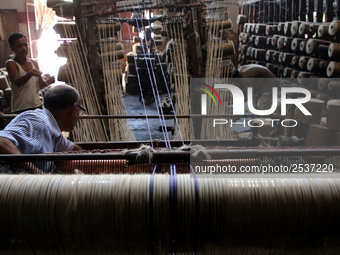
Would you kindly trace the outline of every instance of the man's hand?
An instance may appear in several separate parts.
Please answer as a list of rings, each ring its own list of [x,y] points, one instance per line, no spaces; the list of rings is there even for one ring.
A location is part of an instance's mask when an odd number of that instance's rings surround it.
[[[12,141],[6,138],[2,137],[0,137],[0,153],[3,154],[21,154],[21,153],[13,143]],[[44,172],[42,171],[31,163],[32,162],[25,162],[21,164],[24,170],[30,173],[39,174],[44,174]]]
[[[55,78],[56,77],[52,76],[45,81],[48,85],[49,85],[53,83],[55,83]]]
[[[37,77],[41,77],[42,72],[36,69],[31,69],[31,70],[27,72],[27,76],[28,74],[31,78],[33,76]]]

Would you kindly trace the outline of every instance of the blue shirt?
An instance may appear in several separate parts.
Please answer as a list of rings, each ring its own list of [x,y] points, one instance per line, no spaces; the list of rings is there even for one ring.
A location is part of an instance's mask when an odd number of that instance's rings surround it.
[[[51,112],[46,109],[43,110],[39,109],[27,111],[20,114],[7,125],[4,130],[0,131],[0,136],[11,140],[22,154],[40,154],[64,151],[69,151],[73,149],[74,143],[64,138],[57,122]]]

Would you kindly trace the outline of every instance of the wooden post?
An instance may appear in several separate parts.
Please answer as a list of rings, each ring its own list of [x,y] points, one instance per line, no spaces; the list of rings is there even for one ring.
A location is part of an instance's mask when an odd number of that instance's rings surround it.
[[[307,7],[306,9],[307,5],[306,0],[301,0],[300,5],[299,11],[300,13],[300,21],[306,21]]]
[[[314,7],[315,9],[314,4],[314,0],[308,0],[308,20],[309,22],[313,22],[314,17],[313,19],[313,17]]]
[[[196,37],[194,25],[196,23],[193,19],[199,15],[196,15],[196,8],[192,8],[189,10],[191,13],[191,22],[188,22],[189,30],[189,34],[188,38],[190,47],[190,56],[192,67],[192,71],[193,77],[198,78],[196,77],[201,77],[202,56],[200,41],[201,40],[196,40]]]
[[[292,1],[290,0],[286,0],[286,16],[285,21],[291,21],[292,19]]]
[[[326,20],[328,22],[332,22],[333,20],[334,15],[335,17],[334,13],[333,0],[327,0],[327,5]]]
[[[299,2],[301,1],[297,0],[292,0],[292,5],[293,3],[292,7],[293,15],[293,20],[298,20],[299,18]]]
[[[317,22],[322,22],[323,14],[323,0],[317,0]]]
[[[97,67],[97,51],[96,46],[95,27],[95,23],[94,18],[95,17],[91,16],[87,18],[87,23],[88,41],[90,57],[90,63],[91,73],[97,98],[100,105],[102,105],[102,100],[100,87],[99,82],[99,73]]]

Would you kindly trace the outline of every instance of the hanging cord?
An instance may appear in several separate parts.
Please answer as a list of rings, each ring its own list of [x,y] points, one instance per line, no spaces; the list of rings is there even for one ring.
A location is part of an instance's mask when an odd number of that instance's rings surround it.
[[[157,59],[160,66],[161,72],[162,72],[162,76],[166,85],[167,94],[170,100],[171,106],[175,119],[176,125],[178,129],[181,141],[184,146],[184,140],[183,140],[176,113],[174,106],[168,86],[164,72],[162,64],[158,54],[156,55],[158,56],[154,58]],[[154,40],[152,40],[153,43],[156,51],[157,47],[157,46]],[[149,20],[148,19],[149,26],[151,29],[151,25]],[[144,1],[144,7],[146,7]],[[163,116],[163,112],[161,108],[162,114]],[[161,102],[160,99],[159,100],[159,102]],[[159,97],[159,95],[157,96]],[[164,121],[165,123],[165,120]],[[170,144],[170,141],[169,142]]]
[[[166,146],[167,147],[171,148],[170,141],[167,131],[166,124],[162,108],[160,107],[161,105],[161,101],[159,95],[159,93],[157,87],[157,83],[152,65],[151,59],[146,61],[146,57],[145,62],[147,66],[147,69],[151,85],[152,90],[156,105],[157,110],[159,117],[160,122]],[[144,40],[141,40],[141,44],[144,56],[148,51],[149,51],[147,43],[144,44]],[[141,31],[137,18],[135,18],[136,20],[137,27],[138,31]],[[145,28],[143,22],[141,23],[143,31],[145,31]],[[151,78],[150,69],[152,73],[152,77]],[[145,52],[145,48],[144,46],[146,46],[146,50],[147,52]],[[139,5],[138,4],[138,8],[141,9]],[[155,89],[154,87],[154,83],[156,87]],[[150,61],[150,68],[149,66],[149,62]],[[156,93],[157,91],[157,95],[156,97]]]
[[[152,148],[154,147],[153,144],[151,132],[149,122],[147,115],[147,111],[146,110],[144,97],[142,92],[142,88],[140,80],[139,73],[137,67],[137,62],[135,56],[134,59],[136,70],[138,82],[139,87],[141,92],[141,96],[144,110],[146,118],[147,125],[150,138],[150,141]],[[127,17],[127,13],[125,4],[124,3],[125,17]],[[131,34],[130,29],[128,29],[129,33],[129,38],[131,38]],[[133,50],[133,43],[131,40],[131,47]],[[127,23],[129,27],[129,24],[128,20],[127,18]]]

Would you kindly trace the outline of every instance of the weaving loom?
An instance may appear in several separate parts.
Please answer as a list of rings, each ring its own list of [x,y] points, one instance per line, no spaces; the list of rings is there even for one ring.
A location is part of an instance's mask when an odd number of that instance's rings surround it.
[[[142,60],[148,77],[139,77],[138,58],[133,55],[130,64],[134,64],[137,90],[142,91],[147,79],[150,83],[164,137],[162,142],[152,140],[149,123],[150,142],[139,147],[126,119],[120,118],[88,122],[87,117],[100,116],[100,106],[96,97],[87,59],[87,49],[80,43],[68,45],[70,79],[75,87],[79,89],[89,116],[84,116],[73,137],[86,150],[76,154],[20,155],[0,155],[0,200],[0,250],[5,254],[260,254],[340,254],[340,164],[339,147],[308,148],[300,147],[302,141],[293,136],[272,138],[286,148],[258,148],[266,138],[256,136],[256,128],[251,139],[233,139],[232,129],[225,128],[221,132],[230,140],[189,141],[191,120],[176,115],[190,115],[189,100],[188,44],[185,38],[197,38],[197,33],[188,29],[194,15],[188,11],[172,17],[158,16],[155,20],[162,17],[162,30],[172,41],[167,45],[166,60],[173,82],[174,90],[166,89],[175,121],[175,141],[169,140],[154,68],[158,64],[164,81],[168,86],[159,54]],[[132,10],[137,18],[115,19],[98,19],[99,45],[107,114],[121,116],[126,114],[121,88],[121,73],[119,60],[124,53],[114,37],[121,23],[133,24],[139,34],[153,21],[140,19],[137,14],[146,8],[149,3],[125,4],[126,1],[117,1],[116,5],[107,5],[106,0],[88,4],[92,6],[84,15],[112,13],[112,7],[118,8],[127,18],[127,10]],[[234,55],[234,44],[224,37],[223,29],[232,27],[225,8],[206,9],[206,35],[201,40],[205,49],[206,67],[196,71],[205,75],[207,84],[217,77],[227,82],[233,64],[227,56]],[[150,56],[152,51],[157,52],[156,40],[151,40],[150,45],[139,39],[141,55]],[[202,121],[200,139],[222,137],[212,132],[207,121]],[[67,38],[81,37],[76,26],[64,26]],[[27,174],[32,164],[50,175]],[[231,105],[230,94],[220,94],[226,106]],[[217,165],[227,172],[217,173],[208,168]],[[168,2],[176,5],[183,4],[178,1],[161,1],[165,6]],[[176,105],[170,100],[174,91],[176,95]],[[129,141],[130,142],[102,143],[97,141]],[[144,98],[141,92],[142,103],[145,110]],[[227,110],[220,115],[231,113]],[[274,170],[270,174],[270,165]],[[208,112],[212,115],[218,112]]]
[[[230,149],[208,148],[204,151],[211,159],[190,164],[190,152],[185,149],[171,151],[159,148],[153,150],[148,147],[151,154],[137,158],[141,150],[105,150],[89,151],[77,154],[25,155],[0,156],[1,165],[13,170],[21,171],[23,162],[56,162],[58,175],[0,175],[0,182],[0,227],[2,250],[12,254],[205,254],[310,254],[339,254],[340,237],[338,216],[340,212],[340,168],[339,148],[324,149],[292,148],[283,149],[235,148]],[[194,173],[196,164],[207,164],[234,165],[238,170],[242,166],[258,166],[269,164],[275,166],[295,164],[333,166],[324,169],[323,175],[317,172],[296,174],[244,174],[230,173],[219,175]],[[83,173],[96,175],[73,174],[75,169]]]

